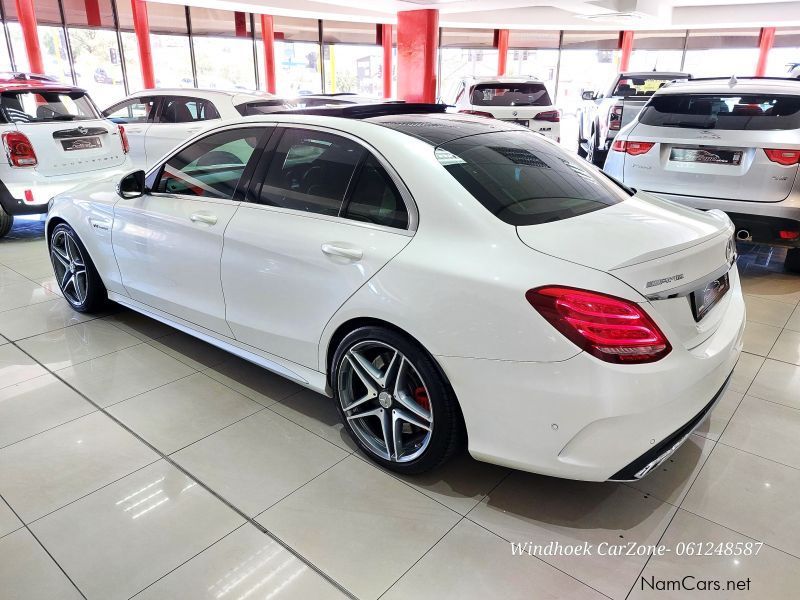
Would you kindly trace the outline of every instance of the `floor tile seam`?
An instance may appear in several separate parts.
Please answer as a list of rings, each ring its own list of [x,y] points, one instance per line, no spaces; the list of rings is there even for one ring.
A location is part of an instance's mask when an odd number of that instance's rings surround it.
[[[193,474],[139,435],[123,422],[97,404],[57,374],[40,363],[32,356],[17,346],[17,348],[65,384],[117,424],[133,436],[171,466],[194,481],[201,487],[240,517],[268,535],[307,566],[317,573],[340,591],[354,600],[358,600],[356,596],[332,577],[325,573],[291,546],[248,515],[202,480]]]
[[[84,600],[87,600],[87,597],[72,578],[55,558],[39,538],[23,520],[19,516],[15,510],[10,505],[0,493],[0,502],[4,502],[15,516],[22,524],[22,526],[16,529],[15,532],[24,528],[33,538],[36,542],[53,562]]]

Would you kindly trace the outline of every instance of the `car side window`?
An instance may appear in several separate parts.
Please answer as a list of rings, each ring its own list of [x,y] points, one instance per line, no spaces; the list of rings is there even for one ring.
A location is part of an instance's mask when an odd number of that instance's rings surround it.
[[[214,198],[228,199],[232,198],[242,174],[256,147],[262,132],[255,128],[237,128],[209,135],[188,146],[172,157],[165,163],[155,188],[156,192]]]
[[[142,97],[125,101],[110,109],[104,113],[106,117],[120,123],[144,123],[149,121],[153,116],[153,111],[155,104],[155,98],[151,97]]]
[[[258,203],[325,215],[338,215],[351,178],[365,151],[360,145],[346,138],[323,132],[294,128],[286,128],[273,154],[266,176],[256,197]]]
[[[349,198],[342,215],[347,218],[389,227],[407,229],[409,220],[407,209],[402,197],[388,173],[373,156],[369,155],[361,167]]]
[[[187,97],[167,97],[164,102],[159,121],[162,123],[183,123],[201,121],[220,118],[220,114],[212,102],[203,99]]]

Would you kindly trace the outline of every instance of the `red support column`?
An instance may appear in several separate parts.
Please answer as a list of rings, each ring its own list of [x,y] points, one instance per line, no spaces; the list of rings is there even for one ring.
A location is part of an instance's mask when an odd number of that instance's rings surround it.
[[[505,29],[495,30],[495,46],[498,50],[498,67],[497,72],[498,76],[506,75],[508,54],[509,36],[509,30]]]
[[[272,94],[276,94],[276,76],[275,61],[274,40],[275,38],[273,17],[270,15],[261,14],[261,28],[264,45],[264,55],[265,73],[266,91]]]
[[[86,16],[87,16],[87,25],[94,27],[101,27],[101,17],[99,0],[84,0]]]
[[[247,37],[246,14],[243,12],[236,11],[234,14],[235,36],[238,37]]]
[[[45,74],[39,41],[37,27],[37,22],[33,0],[16,0],[16,7],[18,17],[22,31],[29,63],[30,71],[34,73]]]
[[[155,88],[155,78],[150,40],[149,23],[147,11],[147,6],[145,0],[131,0],[134,29],[138,45],[143,84],[145,88],[150,89]]]
[[[392,85],[393,51],[393,26],[390,24],[381,24],[381,42],[383,50],[383,65],[382,69],[383,77],[383,96],[388,99],[392,97]]]
[[[769,52],[773,45],[775,34],[775,27],[763,27],[761,29],[759,41],[759,55],[757,63],[755,75],[761,77],[765,75],[768,62]]]
[[[397,74],[398,80],[397,89],[399,98],[411,102],[434,102],[436,95],[436,66],[439,31],[439,11],[434,9],[420,9],[422,10],[403,11],[398,13],[398,65]]]
[[[620,34],[620,44],[621,54],[619,71],[622,72],[627,71],[629,67],[630,56],[633,48],[634,32],[632,31],[622,31]]]

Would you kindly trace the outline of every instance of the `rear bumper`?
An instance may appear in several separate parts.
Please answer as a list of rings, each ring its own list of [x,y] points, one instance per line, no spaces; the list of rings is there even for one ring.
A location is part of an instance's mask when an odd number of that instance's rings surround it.
[[[127,156],[125,161],[120,165],[109,168],[59,176],[43,176],[34,169],[20,169],[18,173],[13,173],[14,181],[4,175],[4,180],[0,184],[0,204],[5,212],[12,215],[19,215],[42,214],[46,213],[49,201],[53,197],[87,181],[103,178],[113,175],[123,175],[131,170],[131,160]],[[33,195],[33,201],[29,202],[25,200],[26,189]]]
[[[800,240],[786,240],[780,238],[778,232],[782,230],[800,230],[800,196],[793,194],[783,201],[777,202],[762,202],[706,198],[671,194],[660,192],[650,191],[650,193],[667,200],[702,210],[719,209],[727,213],[736,226],[737,231],[744,229],[751,233],[752,242],[791,247],[800,247]]]
[[[737,283],[727,310],[716,332],[699,346],[689,349],[676,346],[668,356],[658,362],[641,365],[614,365],[602,362],[584,352],[562,362],[545,363],[500,361],[437,356],[458,397],[467,427],[469,452],[477,459],[542,474],[579,480],[600,481],[627,476],[631,465],[639,467],[634,475],[649,463],[675,448],[687,436],[678,434],[699,424],[723,390],[741,352],[745,320],[744,301]]]
[[[0,206],[6,214],[15,215],[22,215],[43,214],[47,212],[47,200],[43,203],[26,203],[22,197],[16,198],[2,182],[0,182]]]

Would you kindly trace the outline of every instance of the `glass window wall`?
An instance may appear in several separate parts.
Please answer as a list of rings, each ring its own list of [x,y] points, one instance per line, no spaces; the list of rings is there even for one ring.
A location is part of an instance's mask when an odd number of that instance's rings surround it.
[[[754,75],[759,53],[759,29],[736,30],[732,29],[721,29],[719,30],[690,30],[687,42],[687,47],[684,65],[684,70],[696,77],[729,77],[733,75],[746,76]]]

